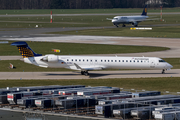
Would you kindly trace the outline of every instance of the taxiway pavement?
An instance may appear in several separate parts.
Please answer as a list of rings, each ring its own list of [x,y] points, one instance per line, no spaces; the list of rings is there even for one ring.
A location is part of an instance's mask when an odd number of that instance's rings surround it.
[[[133,70],[119,71],[121,70],[113,71],[90,71],[90,76],[85,76],[80,74],[80,72],[0,72],[0,80],[26,80],[24,79],[31,80],[41,80],[46,79],[46,80],[50,79],[54,80],[52,79],[99,79],[116,78],[140,78],[165,77],[180,77],[180,69],[171,69],[173,70],[166,71],[166,73],[165,74],[161,74],[161,70]]]

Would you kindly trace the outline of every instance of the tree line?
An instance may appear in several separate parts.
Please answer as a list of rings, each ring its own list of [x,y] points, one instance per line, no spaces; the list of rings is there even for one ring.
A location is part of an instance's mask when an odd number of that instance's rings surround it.
[[[96,9],[115,8],[142,8],[147,3],[149,3],[148,7],[152,8],[154,7],[158,7],[161,5],[163,5],[165,7],[180,7],[180,0],[0,0],[0,9]]]

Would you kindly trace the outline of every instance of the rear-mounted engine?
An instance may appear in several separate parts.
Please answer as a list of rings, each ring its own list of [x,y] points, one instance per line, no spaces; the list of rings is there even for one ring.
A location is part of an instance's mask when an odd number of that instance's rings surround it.
[[[56,55],[47,55],[41,59],[42,61],[51,62],[58,62],[58,56]]]

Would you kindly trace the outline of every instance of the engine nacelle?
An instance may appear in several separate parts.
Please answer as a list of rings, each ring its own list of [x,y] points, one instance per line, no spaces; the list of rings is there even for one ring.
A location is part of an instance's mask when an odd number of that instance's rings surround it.
[[[139,22],[134,22],[131,24],[135,27],[137,27],[138,23]]]
[[[58,56],[56,55],[47,55],[41,59],[42,61],[51,62],[58,62]]]

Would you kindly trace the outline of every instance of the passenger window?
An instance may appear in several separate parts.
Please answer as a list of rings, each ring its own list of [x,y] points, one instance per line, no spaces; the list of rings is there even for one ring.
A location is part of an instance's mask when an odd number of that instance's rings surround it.
[[[103,61],[106,62],[106,60]]]
[[[72,60],[73,62],[73,59]]]
[[[66,60],[69,61],[69,59]]]
[[[110,61],[113,62],[113,60]]]
[[[84,63],[84,58],[83,61]]]
[[[103,62],[103,60],[100,61]]]
[[[78,60],[81,61],[81,59]]]
[[[117,60],[114,61],[117,62]]]
[[[109,60],[108,61],[109,63]]]
[[[141,62],[143,62],[142,60]]]
[[[120,59],[119,62],[121,61]]]
[[[124,62],[124,60],[121,61]]]
[[[91,60],[90,60],[91,62],[93,61]]]
[[[139,62],[138,60],[137,62]]]
[[[134,61],[135,63],[135,60]]]
[[[88,63],[88,58],[87,61]]]
[[[97,62],[97,60],[94,61]]]
[[[74,60],[77,61],[77,59]]]
[[[125,61],[128,62],[128,60]]]
[[[131,63],[131,60],[130,61]]]

